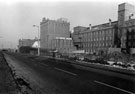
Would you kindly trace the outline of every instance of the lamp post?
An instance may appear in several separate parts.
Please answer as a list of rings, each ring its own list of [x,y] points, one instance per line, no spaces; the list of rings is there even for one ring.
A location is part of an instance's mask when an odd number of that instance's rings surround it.
[[[39,48],[40,44],[40,34],[39,36],[40,30],[39,31],[40,27],[37,25],[33,25],[33,27],[37,27],[38,29],[38,57],[40,54],[40,46]]]
[[[3,42],[1,45],[1,49],[3,49]],[[1,35],[0,38],[3,38]]]

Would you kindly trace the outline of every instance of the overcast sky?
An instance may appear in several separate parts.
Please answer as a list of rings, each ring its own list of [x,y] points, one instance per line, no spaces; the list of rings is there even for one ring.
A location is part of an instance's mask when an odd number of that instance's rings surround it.
[[[74,27],[79,25],[82,26],[86,26],[86,27],[90,24],[95,25],[104,23],[108,22],[109,17],[112,21],[116,21],[117,19],[118,4],[125,2],[125,1],[121,0],[108,1],[98,1],[100,0],[90,1],[65,1],[63,2],[59,0],[60,1],[45,1],[47,2],[41,1],[35,1],[37,0],[32,1],[26,0],[28,1],[19,1],[19,2],[15,0],[12,3],[11,1],[13,0],[5,0],[2,2],[0,2],[0,48],[1,48],[3,44],[3,47],[16,47],[18,43],[18,39],[23,38],[35,38],[35,37],[37,34],[37,28],[32,27],[33,24],[39,25],[39,24],[44,16],[50,19],[57,19],[63,17],[63,18],[67,18],[70,23],[70,29],[72,32],[73,28]],[[129,0],[127,2],[134,5],[135,4],[134,0],[132,1],[133,0],[129,1]]]

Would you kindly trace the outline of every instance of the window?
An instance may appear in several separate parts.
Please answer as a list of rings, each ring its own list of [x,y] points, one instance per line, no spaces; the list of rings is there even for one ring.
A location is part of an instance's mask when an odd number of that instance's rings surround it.
[[[105,31],[103,29],[102,33],[104,34]]]
[[[97,47],[98,45],[100,43],[97,43]]]
[[[110,37],[110,41],[112,39],[111,35]]]
[[[134,38],[135,40],[135,36],[134,34]]]
[[[101,31],[99,31],[100,36],[101,35]]]
[[[105,30],[105,33],[108,34],[108,30]]]
[[[106,40],[108,40],[108,37],[106,35]]]
[[[129,39],[131,39],[131,36],[129,36]]]
[[[128,46],[131,46],[131,43],[129,41]]]
[[[104,42],[103,45],[104,47]]]
[[[106,46],[108,46],[108,43],[106,43]]]
[[[96,32],[96,36],[98,36],[98,32]]]
[[[109,45],[112,46],[112,43],[110,41]]]
[[[103,39],[104,41],[104,36]]]
[[[113,33],[112,32],[111,28],[109,31],[109,34]]]

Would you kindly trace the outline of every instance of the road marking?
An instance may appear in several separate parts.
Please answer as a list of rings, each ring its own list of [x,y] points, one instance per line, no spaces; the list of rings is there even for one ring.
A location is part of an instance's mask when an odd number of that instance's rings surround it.
[[[40,64],[44,66],[49,66],[47,64],[41,63]]]
[[[56,70],[62,71],[71,75],[76,76],[78,75],[76,74],[71,72],[58,68],[55,67]]]
[[[135,94],[135,93],[122,89],[108,84],[98,81],[94,80],[96,81],[93,81],[99,84],[103,84],[102,85],[110,87],[121,91],[129,94]]]
[[[38,62],[38,64],[40,64],[44,66],[48,66],[48,65],[44,63]]]

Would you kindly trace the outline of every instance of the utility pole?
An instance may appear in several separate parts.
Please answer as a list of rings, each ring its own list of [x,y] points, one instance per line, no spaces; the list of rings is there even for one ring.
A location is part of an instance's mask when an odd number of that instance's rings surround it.
[[[37,27],[38,29],[38,56],[40,56],[40,27],[37,25],[33,25],[33,27]]]
[[[3,44],[1,44],[1,49],[3,49]],[[1,35],[0,38],[3,38]]]

